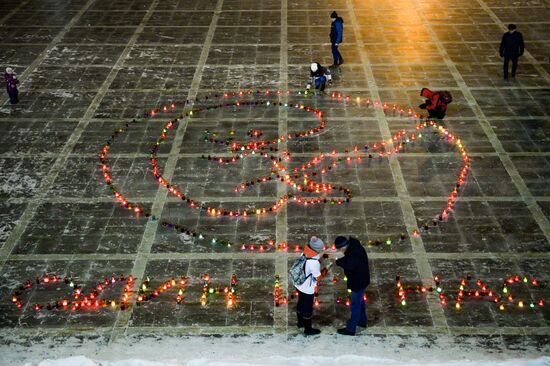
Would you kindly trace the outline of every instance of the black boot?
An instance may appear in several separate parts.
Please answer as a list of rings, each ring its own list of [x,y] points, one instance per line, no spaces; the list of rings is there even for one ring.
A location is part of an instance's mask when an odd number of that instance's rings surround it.
[[[297,327],[300,328],[304,328],[305,324],[304,326],[304,319],[300,313],[297,313]]]
[[[341,329],[337,329],[337,333],[340,334],[344,335],[355,336],[355,332],[352,332],[350,331],[346,328],[339,328]]]
[[[321,333],[322,332],[318,329],[312,328],[312,319],[304,319],[306,318],[303,319],[304,325],[304,335],[308,336],[309,335],[316,335]]]

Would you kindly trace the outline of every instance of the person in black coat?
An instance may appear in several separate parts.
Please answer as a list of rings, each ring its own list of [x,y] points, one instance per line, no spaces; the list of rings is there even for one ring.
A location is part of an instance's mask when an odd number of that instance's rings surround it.
[[[351,291],[350,319],[348,320],[345,328],[338,329],[337,332],[344,335],[355,335],[357,325],[363,327],[367,327],[366,305],[364,298],[365,291],[370,283],[370,273],[367,253],[363,247],[357,239],[352,237],[348,238],[339,235],[335,240],[335,247],[342,252],[344,252],[344,257],[336,260],[336,265],[342,267],[347,278],[347,286]]]
[[[523,38],[521,33],[516,31],[516,24],[508,24],[508,32],[504,33],[501,41],[499,50],[500,56],[504,58],[503,71],[504,79],[507,80],[508,76],[509,61],[512,61],[512,68],[511,75],[513,79],[516,73],[518,62],[518,58],[523,55],[524,51],[524,43]]]

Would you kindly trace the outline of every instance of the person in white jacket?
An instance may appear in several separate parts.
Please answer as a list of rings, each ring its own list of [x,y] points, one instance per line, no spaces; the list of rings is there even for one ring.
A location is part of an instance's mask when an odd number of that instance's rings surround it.
[[[306,279],[304,283],[295,287],[298,291],[298,301],[296,310],[297,314],[297,326],[304,329],[304,335],[315,335],[320,333],[321,331],[312,327],[312,322],[314,298],[317,285],[328,272],[328,268],[321,269],[320,260],[324,250],[324,244],[321,239],[313,236],[310,241],[309,245],[304,248],[303,255],[307,258],[304,267]]]

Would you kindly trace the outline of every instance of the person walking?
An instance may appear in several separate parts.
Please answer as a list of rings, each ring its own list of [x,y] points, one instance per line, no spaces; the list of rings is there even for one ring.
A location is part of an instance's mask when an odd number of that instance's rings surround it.
[[[367,253],[363,247],[357,239],[352,237],[347,238],[339,235],[335,240],[335,246],[339,251],[344,253],[343,257],[336,260],[335,264],[342,268],[347,278],[347,287],[351,292],[350,317],[345,327],[337,330],[338,334],[354,336],[356,332],[356,326],[367,327],[366,303],[365,304],[364,296],[366,289],[370,283],[370,273]]]
[[[523,37],[521,33],[516,31],[516,24],[508,24],[508,32],[504,33],[501,41],[499,50],[500,56],[504,58],[503,69],[503,74],[504,80],[508,80],[508,76],[509,62],[512,61],[512,67],[511,74],[512,78],[515,78],[518,62],[518,58],[523,55],[524,51],[524,44]]]
[[[319,334],[321,331],[312,327],[312,321],[314,300],[316,288],[318,284],[328,271],[328,267],[321,270],[320,261],[321,255],[324,251],[324,244],[322,240],[314,236],[310,240],[309,245],[305,246],[301,258],[296,260],[305,276],[305,281],[300,284],[294,283],[298,293],[298,300],[296,309],[297,319],[297,328],[304,328],[304,333],[306,336]]]
[[[16,75],[11,67],[7,67],[5,71],[4,77],[4,81],[6,85],[8,95],[9,95],[10,100],[11,104],[17,104],[19,100],[18,99],[18,92],[17,85],[19,82]]]
[[[337,66],[342,65],[344,61],[338,49],[339,45],[343,42],[343,18],[339,17],[336,11],[333,11],[330,16],[332,21],[331,25],[330,38],[333,57],[333,66]]]

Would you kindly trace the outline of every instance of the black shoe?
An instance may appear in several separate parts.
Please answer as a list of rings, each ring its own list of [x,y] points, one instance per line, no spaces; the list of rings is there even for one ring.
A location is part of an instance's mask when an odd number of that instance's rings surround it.
[[[363,328],[367,328],[367,323],[359,323],[356,325]]]
[[[344,335],[355,336],[355,332],[352,332],[350,331],[346,328],[341,328],[337,330],[337,333],[340,334]]]
[[[316,335],[321,333],[322,332],[318,329],[312,328],[312,320],[310,319],[303,319],[304,325],[304,335],[308,336],[311,335]]]
[[[311,335],[317,335],[321,333],[322,332],[318,329],[313,328],[309,328],[304,331],[304,335],[308,336]]]
[[[304,320],[301,314],[297,314],[297,324],[296,324],[298,328],[304,328],[305,324],[304,326]]]

